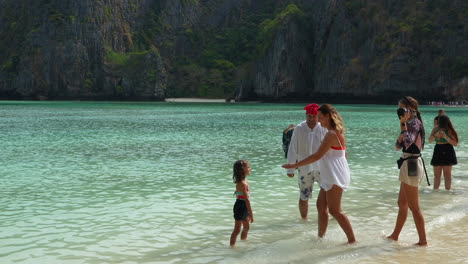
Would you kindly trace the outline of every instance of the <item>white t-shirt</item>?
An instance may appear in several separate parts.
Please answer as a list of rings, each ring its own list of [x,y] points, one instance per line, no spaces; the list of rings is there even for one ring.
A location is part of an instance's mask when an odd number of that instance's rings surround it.
[[[321,127],[321,124],[318,122],[316,126],[312,129],[307,125],[306,121],[304,121],[295,127],[289,147],[288,152],[287,163],[295,163],[302,160],[306,158],[317,151],[319,147],[322,142],[324,137],[328,131],[326,128]],[[307,175],[310,171],[319,171],[319,161],[312,163],[298,168],[299,174],[301,176]],[[288,173],[294,173],[294,169],[288,169]]]

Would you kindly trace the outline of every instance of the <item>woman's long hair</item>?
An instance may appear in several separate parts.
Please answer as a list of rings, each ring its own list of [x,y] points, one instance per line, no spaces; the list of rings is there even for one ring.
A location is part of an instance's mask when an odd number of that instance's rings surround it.
[[[249,163],[248,161],[242,160],[238,160],[234,163],[233,168],[233,182],[236,183],[241,182],[246,179],[245,178],[244,167],[248,165]]]
[[[458,135],[455,129],[454,128],[452,123],[450,119],[447,115],[440,115],[438,121],[439,128],[444,129],[448,129],[454,137],[457,142],[458,142]]]
[[[342,118],[335,108],[332,105],[328,104],[324,104],[317,110],[321,112],[321,113],[325,115],[328,114],[330,115],[331,123],[331,127],[336,130],[341,134],[344,134],[346,130],[344,126],[344,123]]]
[[[403,104],[405,107],[414,109],[416,111],[417,117],[421,122],[421,127],[420,131],[421,135],[421,149],[425,148],[424,147],[425,139],[425,131],[423,121],[421,117],[421,114],[418,109],[419,108],[419,104],[417,100],[414,98],[410,96],[406,96],[400,100],[399,103],[399,104]]]

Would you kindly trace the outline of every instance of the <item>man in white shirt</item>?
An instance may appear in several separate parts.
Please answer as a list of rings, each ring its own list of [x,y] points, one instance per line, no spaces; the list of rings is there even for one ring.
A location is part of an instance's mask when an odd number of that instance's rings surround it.
[[[325,135],[329,131],[325,128],[321,127],[317,115],[319,106],[316,104],[310,104],[304,107],[306,111],[306,120],[297,125],[293,133],[288,150],[287,161],[289,163],[295,163],[304,159],[317,151]],[[319,170],[319,161],[298,168],[298,181],[300,190],[299,209],[302,219],[306,220],[308,215],[308,200],[312,197],[312,193],[314,181],[318,181],[320,173]],[[288,169],[287,174],[290,178],[294,177],[294,169]]]

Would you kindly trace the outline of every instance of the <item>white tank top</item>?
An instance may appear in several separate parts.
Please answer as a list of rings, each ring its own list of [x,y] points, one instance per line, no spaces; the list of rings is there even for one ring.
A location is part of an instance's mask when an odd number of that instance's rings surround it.
[[[349,186],[350,182],[350,173],[348,164],[347,160],[345,156],[346,149],[341,143],[340,139],[334,131],[329,131],[336,135],[340,144],[340,148],[332,148],[321,158],[320,163],[320,186],[327,191],[331,189],[333,185],[337,185],[344,190]]]

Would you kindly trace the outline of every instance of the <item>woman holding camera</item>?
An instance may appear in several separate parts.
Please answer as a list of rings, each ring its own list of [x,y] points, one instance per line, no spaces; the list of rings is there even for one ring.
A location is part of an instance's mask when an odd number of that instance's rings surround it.
[[[451,185],[451,174],[452,166],[457,164],[457,160],[454,148],[452,147],[458,145],[458,136],[448,116],[444,114],[439,116],[438,121],[438,125],[434,127],[429,138],[429,142],[436,142],[431,163],[434,169],[434,189],[439,189],[442,174],[443,172],[444,177],[445,189],[450,191]]]
[[[424,141],[425,135],[423,123],[420,112],[418,110],[418,101],[411,96],[406,96],[399,101],[399,106],[398,113],[400,120],[400,133],[395,144],[396,150],[402,149],[401,164],[399,164],[400,172],[399,176],[400,184],[400,188],[398,200],[399,209],[395,227],[393,233],[386,238],[397,241],[408,215],[408,208],[411,210],[419,237],[419,242],[415,245],[422,246],[427,246],[424,218],[419,205],[419,197],[418,186],[422,179],[424,171],[423,164],[420,153],[424,146]]]

